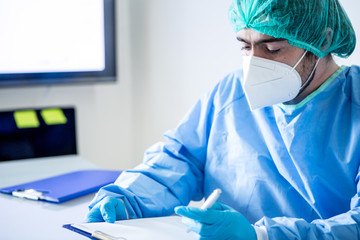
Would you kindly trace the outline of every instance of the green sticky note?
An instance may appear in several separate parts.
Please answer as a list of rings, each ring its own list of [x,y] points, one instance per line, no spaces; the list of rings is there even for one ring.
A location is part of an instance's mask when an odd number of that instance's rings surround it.
[[[41,115],[44,121],[47,125],[52,125],[65,124],[67,123],[67,119],[62,110],[58,108],[54,108],[50,109],[45,109],[41,111]]]
[[[22,110],[20,111],[15,111],[14,113],[14,117],[16,124],[18,128],[36,128],[40,126],[40,124],[35,111],[33,110]]]

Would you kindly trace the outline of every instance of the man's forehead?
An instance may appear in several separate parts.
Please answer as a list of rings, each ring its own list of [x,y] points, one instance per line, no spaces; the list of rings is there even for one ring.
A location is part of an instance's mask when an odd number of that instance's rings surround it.
[[[264,34],[252,29],[241,29],[236,35],[236,36],[239,41],[248,42],[246,43],[259,42],[265,42],[263,41],[270,42],[280,41],[284,41],[287,39],[280,38],[276,38],[272,36]]]

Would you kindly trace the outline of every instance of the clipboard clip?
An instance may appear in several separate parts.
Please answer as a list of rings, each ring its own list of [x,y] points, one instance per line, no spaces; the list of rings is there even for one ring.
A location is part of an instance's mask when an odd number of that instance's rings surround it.
[[[95,239],[102,240],[127,240],[126,238],[122,237],[115,237],[100,231],[96,231],[92,233],[91,237]]]
[[[34,200],[44,200],[43,194],[48,192],[40,191],[38,191],[34,189],[20,189],[15,191],[14,192],[13,190],[12,195],[17,197],[29,199]]]

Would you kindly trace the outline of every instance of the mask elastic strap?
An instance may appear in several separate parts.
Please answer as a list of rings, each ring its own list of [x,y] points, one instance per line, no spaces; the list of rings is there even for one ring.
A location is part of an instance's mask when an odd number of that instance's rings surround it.
[[[311,73],[308,78],[304,83],[300,89],[299,91],[299,95],[305,88],[306,87],[310,84],[308,84],[312,78],[312,76],[314,73],[316,69],[321,58],[318,58],[318,59]]]
[[[292,69],[293,72],[297,66],[298,66],[305,56],[308,51],[306,49],[304,53],[302,56],[295,65]]]
[[[312,76],[314,73],[316,68],[320,61],[320,57],[315,64],[315,65],[311,73],[308,78],[301,87],[299,91],[298,96],[302,93],[305,89],[306,88],[310,85],[310,83],[314,78]]]

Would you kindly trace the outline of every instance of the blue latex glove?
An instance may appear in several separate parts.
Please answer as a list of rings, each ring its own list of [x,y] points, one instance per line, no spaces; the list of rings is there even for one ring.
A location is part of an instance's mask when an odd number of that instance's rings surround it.
[[[86,217],[85,222],[101,222],[106,221],[104,222],[114,223],[116,220],[120,220],[127,219],[127,214],[125,206],[123,202],[115,197],[107,196],[95,205],[89,212]]]
[[[228,206],[216,202],[212,208],[204,210],[198,208],[192,207],[187,207],[183,206],[175,208],[175,212],[179,215],[183,216],[182,222],[187,226],[187,228],[196,233],[199,234],[201,240],[219,240],[223,239],[242,240],[256,240],[257,238],[255,230],[253,226],[249,222],[242,214]]]

